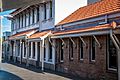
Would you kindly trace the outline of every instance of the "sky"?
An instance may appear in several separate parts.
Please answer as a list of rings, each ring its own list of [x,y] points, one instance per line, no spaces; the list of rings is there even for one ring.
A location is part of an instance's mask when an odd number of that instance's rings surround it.
[[[87,4],[87,0],[55,0],[55,5],[56,3],[55,7],[56,5],[55,11],[55,15],[56,19],[55,20],[55,24],[59,22],[69,15],[76,10],[81,7],[86,5]],[[10,20],[7,20],[7,18],[3,18],[2,21],[2,25],[3,27],[2,28],[3,32],[7,31],[11,31],[11,25]],[[0,13],[0,16],[6,15],[10,15],[8,14],[10,13],[14,10],[8,10],[10,11],[5,11]]]
[[[10,28],[11,24],[10,20],[6,19],[8,18],[2,18],[2,30],[3,32],[7,31],[11,31],[11,26]],[[9,11],[0,12],[0,16],[9,15],[9,13],[10,13],[14,10],[7,10]]]

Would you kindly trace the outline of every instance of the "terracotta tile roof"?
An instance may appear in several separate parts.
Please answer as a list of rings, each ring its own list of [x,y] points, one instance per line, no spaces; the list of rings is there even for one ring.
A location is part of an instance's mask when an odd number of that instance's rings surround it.
[[[26,31],[18,33],[9,37],[9,39],[14,39],[16,37],[24,36],[34,31],[37,31],[35,30],[28,30],[30,31]]]
[[[36,39],[41,37],[45,35],[51,31],[42,31],[44,32],[39,32],[35,33],[32,35],[27,38],[29,39]]]
[[[111,13],[115,12],[120,11],[120,0],[101,0],[101,1],[94,3],[84,7],[82,7],[77,10],[63,20],[56,25],[59,25],[64,24],[76,21],[85,19],[94,17],[102,15]]]
[[[53,36],[63,35],[68,34],[83,33],[81,32],[93,31],[98,30],[109,29],[113,27],[109,24],[103,24],[105,25],[101,25],[93,27],[84,28],[72,30],[62,31],[53,32]]]

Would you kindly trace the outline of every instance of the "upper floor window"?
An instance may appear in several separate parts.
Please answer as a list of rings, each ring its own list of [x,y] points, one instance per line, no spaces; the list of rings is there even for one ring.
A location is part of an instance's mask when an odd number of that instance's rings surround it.
[[[39,7],[37,7],[37,23],[39,20]]]
[[[35,15],[34,14],[35,12],[33,8],[32,13],[32,23],[34,23],[35,18],[34,20]]]
[[[50,18],[52,18],[52,1],[50,1]]]
[[[92,36],[91,38],[91,46],[90,51],[91,49],[90,56],[90,61],[95,61],[95,53],[96,49],[95,51],[96,47],[96,43],[94,38]]]
[[[44,19],[48,18],[47,17],[47,8],[46,10],[47,6],[46,8],[46,3],[44,3]]]

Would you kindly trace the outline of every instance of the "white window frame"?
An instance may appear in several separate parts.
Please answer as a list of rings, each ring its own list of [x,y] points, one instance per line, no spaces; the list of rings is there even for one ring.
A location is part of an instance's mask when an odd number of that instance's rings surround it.
[[[83,61],[84,59],[84,55],[82,59],[81,55],[81,43],[84,44],[82,43],[84,42],[80,41],[80,60]],[[82,52],[83,55],[85,53],[83,52]],[[82,47],[83,47],[83,46],[82,45]]]
[[[93,41],[92,40],[95,38],[91,37],[91,47],[90,50],[91,48],[90,59],[91,62],[95,62],[95,60],[92,60],[92,53],[93,55],[92,51],[93,53],[92,49],[93,51],[92,46],[93,42],[92,44]],[[96,47],[95,48],[95,57],[96,55]],[[95,46],[96,46],[96,42],[95,41]]]

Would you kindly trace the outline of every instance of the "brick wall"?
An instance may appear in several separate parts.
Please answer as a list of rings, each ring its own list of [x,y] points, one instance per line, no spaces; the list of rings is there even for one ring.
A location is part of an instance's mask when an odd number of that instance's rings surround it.
[[[89,55],[90,57],[90,37],[83,37],[84,40],[87,45],[88,46],[84,46],[84,60],[82,61],[80,61],[79,56],[80,51],[79,46],[79,40],[81,39],[77,38],[71,38],[75,41],[76,45],[77,46],[74,46],[73,56],[73,60],[69,60],[69,38],[62,39],[65,41],[65,42],[67,46],[65,47],[64,48],[64,62],[61,63],[60,60],[60,45],[58,44],[56,46],[56,70],[59,71],[72,74],[77,75],[82,77],[95,78],[97,80],[99,80],[101,78],[108,78],[110,80],[115,80],[116,77],[117,79],[117,74],[113,72],[109,72],[107,69],[107,57],[106,59],[107,55],[106,57],[107,53],[107,47],[106,42],[107,36],[96,36],[102,47],[98,47],[98,44],[96,44],[96,51],[95,60],[96,58],[95,62],[90,62]],[[61,43],[59,42],[61,41],[60,39],[56,39],[56,43]]]

